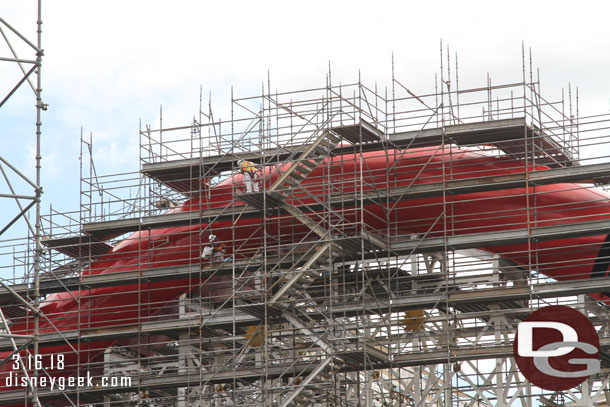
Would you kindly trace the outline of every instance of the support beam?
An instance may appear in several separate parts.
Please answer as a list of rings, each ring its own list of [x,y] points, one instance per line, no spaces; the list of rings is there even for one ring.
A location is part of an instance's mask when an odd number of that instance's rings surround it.
[[[435,183],[415,184],[408,187],[393,188],[388,191],[383,190],[363,192],[363,203],[383,204],[388,199],[392,201],[417,199],[442,196],[444,192],[454,195],[525,187],[527,181],[532,186],[571,182],[591,182],[606,183],[610,178],[610,163],[563,168],[557,168],[517,174],[510,174],[499,176],[485,176],[460,180],[449,180],[444,184],[439,182]],[[124,219],[90,223],[83,226],[82,232],[93,235],[99,238],[112,238],[124,233],[140,230],[190,225],[196,225],[213,221],[223,221],[233,219],[235,211],[241,213],[241,218],[254,218],[263,216],[263,211],[254,207],[245,207],[237,203],[232,209],[222,208],[207,209],[201,213],[197,212],[188,212],[172,213],[129,219]],[[333,207],[355,207],[361,203],[360,197],[356,198],[352,195],[331,195],[329,204]],[[322,209],[322,205],[308,205],[307,207],[296,205],[301,211],[313,211]]]
[[[605,278],[544,283],[527,287],[504,287],[444,293],[434,293],[415,295],[407,295],[397,298],[381,297],[374,301],[358,302],[350,305],[336,304],[328,311],[328,315],[339,317],[362,315],[363,313],[380,314],[403,311],[411,309],[425,309],[448,305],[457,307],[462,305],[506,303],[533,298],[539,299],[564,297],[610,290],[610,276]],[[197,316],[190,319],[173,320],[154,322],[145,322],[139,325],[126,325],[78,331],[66,331],[59,333],[40,334],[40,344],[48,346],[81,340],[92,342],[115,338],[134,337],[141,335],[174,334],[200,328],[202,317],[206,322],[206,326],[213,327],[254,325],[260,323],[260,318],[241,312],[234,312],[231,308],[207,315]],[[12,345],[3,339],[0,343],[0,351],[9,351]],[[308,317],[318,321],[325,317],[309,310]]]
[[[191,387],[196,386],[200,383],[230,383],[234,380],[254,381],[264,377],[273,378],[287,375],[295,376],[313,373],[317,366],[307,363],[294,363],[287,371],[285,366],[270,366],[258,368],[232,369],[210,373],[197,371],[190,371],[181,376],[133,377],[131,386],[110,388],[97,386],[91,388],[67,389],[63,391],[55,390],[41,389],[38,394],[40,400],[49,400],[77,394],[77,390],[81,394],[95,395],[116,394],[129,392],[167,388]],[[490,359],[504,357],[510,357],[513,353],[512,344],[467,348],[463,347],[450,350],[450,356],[453,361]],[[448,356],[447,349],[436,351],[423,351],[410,353],[396,357],[391,364],[392,368],[439,364],[446,363]],[[18,403],[23,401],[23,391],[6,391],[0,393],[0,404]],[[600,347],[607,352],[610,348],[610,338],[600,338]],[[348,364],[340,369],[341,372],[359,371],[363,367],[352,367]]]
[[[441,237],[435,238],[426,238],[418,240],[410,240],[402,239],[391,244],[389,250],[400,253],[416,253],[440,251],[447,249],[454,250],[490,247],[526,243],[530,239],[534,241],[540,241],[559,240],[585,236],[605,235],[610,233],[610,220],[584,221],[579,222],[576,218],[573,223],[567,223],[560,225],[517,228],[510,230],[491,230],[484,233],[467,234],[450,236],[446,238]]]

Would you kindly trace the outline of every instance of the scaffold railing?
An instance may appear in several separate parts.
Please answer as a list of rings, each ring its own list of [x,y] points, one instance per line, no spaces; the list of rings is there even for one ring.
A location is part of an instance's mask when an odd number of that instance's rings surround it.
[[[98,175],[93,164],[82,165],[80,206],[76,212],[51,211],[42,218],[45,250],[38,282],[44,312],[38,341],[43,352],[66,355],[66,369],[76,375],[91,374],[94,386],[38,391],[42,403],[69,400],[75,405],[222,406],[532,406],[540,400],[557,400],[560,395],[529,385],[516,368],[512,348],[516,326],[534,310],[549,305],[567,305],[586,313],[600,336],[602,371],[562,398],[602,407],[610,362],[608,248],[606,237],[610,232],[609,198],[603,188],[610,176],[608,154],[600,147],[608,137],[608,114],[581,117],[569,98],[552,102],[540,96],[540,83],[524,76],[522,82],[451,90],[446,83],[434,92],[417,94],[392,77],[391,93],[357,83],[282,93],[268,90],[255,97],[231,97],[230,120],[221,121],[200,113],[190,125],[170,128],[146,126],[140,130],[140,172]],[[26,343],[31,332],[33,275],[29,270],[27,243],[7,242],[0,246],[4,269],[15,271],[10,288],[28,300],[20,302],[4,285],[0,291],[2,309],[18,347]],[[256,191],[249,191],[239,160],[249,161],[257,168]],[[0,405],[20,403],[23,389],[1,388]],[[83,163],[94,150],[91,138],[81,140]],[[15,351],[9,339],[0,338],[1,351]],[[107,377],[126,379],[109,388],[102,386]],[[50,368],[40,374],[50,378],[59,374]]]

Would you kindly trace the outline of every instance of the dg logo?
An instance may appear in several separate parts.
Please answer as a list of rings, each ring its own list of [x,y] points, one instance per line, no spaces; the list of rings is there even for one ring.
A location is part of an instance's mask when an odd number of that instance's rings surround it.
[[[599,352],[599,339],[593,325],[585,315],[571,308],[564,306],[550,306],[539,309],[528,316],[518,327],[513,346],[514,356],[520,371],[532,384],[543,389],[553,391],[560,391],[572,388],[580,384],[590,376],[600,371]]]

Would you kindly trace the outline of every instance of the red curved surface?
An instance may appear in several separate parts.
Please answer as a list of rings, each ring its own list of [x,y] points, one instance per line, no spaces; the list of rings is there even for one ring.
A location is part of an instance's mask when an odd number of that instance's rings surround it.
[[[368,227],[386,235],[426,233],[430,236],[442,236],[444,226],[454,235],[525,228],[528,221],[538,226],[559,225],[610,218],[610,195],[604,191],[575,184],[563,183],[530,188],[529,202],[524,188],[447,196],[445,206],[441,197],[398,201],[388,221],[383,205],[365,205],[362,220]],[[506,157],[494,157],[462,149],[412,149],[405,153],[391,150],[386,154],[380,151],[365,153],[362,162],[357,155],[337,156],[321,163],[301,184],[322,200],[330,185],[341,185],[342,194],[362,189],[395,187],[443,181],[443,171],[454,180],[474,177],[523,173],[526,169],[523,163]],[[79,329],[83,331],[141,323],[162,312],[168,304],[182,294],[201,284],[205,293],[223,298],[230,292],[230,285],[213,289],[210,281],[180,280],[121,286],[52,294],[42,302],[41,310],[50,320],[40,319],[40,333]],[[207,243],[207,233],[199,233],[209,225],[198,225],[158,229],[147,232],[134,233],[92,264],[85,274],[99,274],[194,263],[199,263],[202,244]],[[606,235],[601,235],[540,242],[529,249],[527,244],[485,248],[522,265],[534,263],[538,271],[557,280],[589,278]],[[262,236],[257,231],[262,219],[241,219],[234,225],[229,222],[217,222],[212,227],[220,242],[247,241],[234,257],[248,256],[248,249],[260,248]],[[63,353],[70,368],[49,373],[64,376],[77,373],[75,367],[100,358],[104,349],[115,344],[115,340],[40,348],[43,355]],[[180,212],[221,207],[231,202],[232,183],[241,183],[241,175],[236,175],[212,187],[208,201],[191,200],[171,211]],[[306,227],[295,223],[278,226],[277,218],[268,220],[268,233],[305,233]],[[12,325],[12,332],[16,334],[32,334],[33,318],[28,316]],[[0,386],[11,369],[9,362],[0,368]],[[443,207],[452,221],[446,225],[436,221],[443,212]],[[275,181],[274,168],[267,166],[268,186]],[[354,211],[345,215],[349,220],[358,221]],[[364,185],[359,183],[360,164],[362,168]],[[548,169],[540,165],[527,171]],[[302,202],[312,201],[306,197],[301,197]]]

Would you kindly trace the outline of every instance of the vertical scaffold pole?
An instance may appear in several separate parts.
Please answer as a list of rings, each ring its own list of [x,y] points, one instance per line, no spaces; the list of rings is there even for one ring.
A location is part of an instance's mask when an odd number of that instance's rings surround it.
[[[35,207],[36,214],[35,231],[34,274],[35,289],[34,296],[35,302],[34,307],[38,311],[40,306],[40,288],[39,281],[41,257],[41,195],[42,191],[41,186],[41,116],[43,105],[41,95],[42,91],[41,82],[41,66],[43,53],[41,39],[42,30],[41,7],[41,0],[38,0],[37,33],[37,46],[36,63],[37,67],[36,74],[36,89],[35,93],[36,97],[36,185],[35,198],[36,202]],[[39,352],[39,329],[40,315],[37,311],[34,316],[34,359]],[[33,406],[40,407],[38,400],[37,390],[36,386],[32,386]],[[38,370],[35,363],[34,372],[34,379],[38,379]]]

